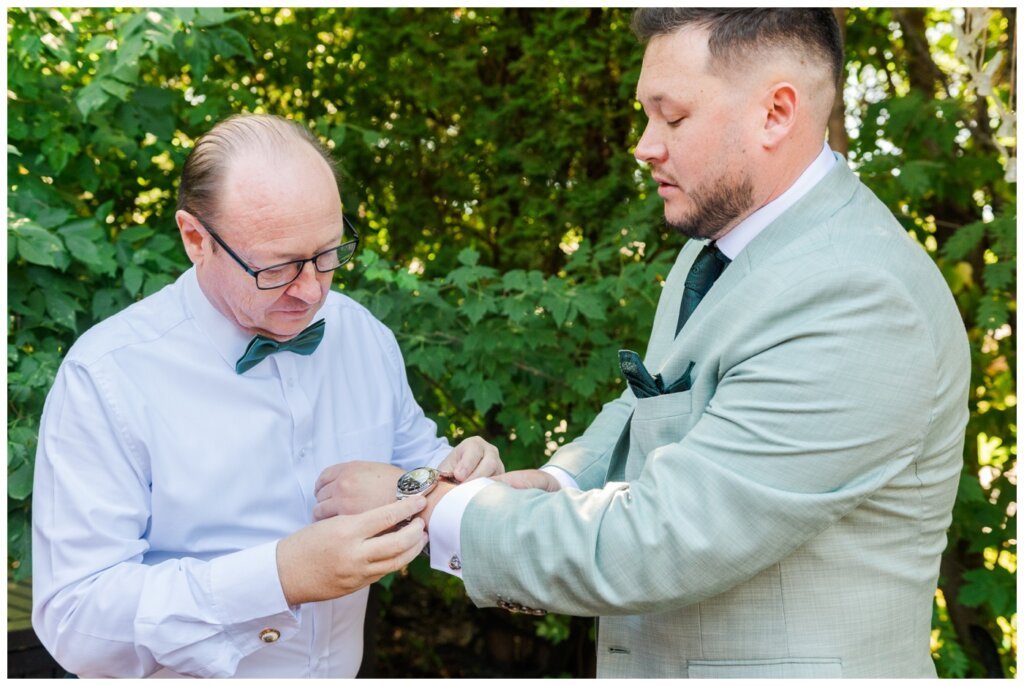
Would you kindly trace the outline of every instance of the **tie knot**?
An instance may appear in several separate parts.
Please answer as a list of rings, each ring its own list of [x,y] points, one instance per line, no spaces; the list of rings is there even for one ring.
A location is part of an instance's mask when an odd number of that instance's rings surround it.
[[[719,249],[712,242],[703,247],[692,265],[685,282],[685,288],[698,292],[701,299],[707,292],[713,283],[720,275],[729,261]]]

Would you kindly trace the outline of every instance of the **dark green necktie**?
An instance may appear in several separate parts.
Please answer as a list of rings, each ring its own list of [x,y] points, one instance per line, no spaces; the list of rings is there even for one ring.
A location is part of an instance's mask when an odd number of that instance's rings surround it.
[[[289,351],[302,355],[310,355],[316,350],[323,336],[325,325],[325,320],[321,319],[308,327],[293,338],[286,341],[279,342],[261,335],[255,336],[248,345],[244,353],[236,363],[236,373],[241,374],[254,366],[271,354],[282,351]]]
[[[684,288],[676,330],[677,335],[700,302],[731,260],[726,257],[712,242],[704,246],[692,265],[685,281]]]

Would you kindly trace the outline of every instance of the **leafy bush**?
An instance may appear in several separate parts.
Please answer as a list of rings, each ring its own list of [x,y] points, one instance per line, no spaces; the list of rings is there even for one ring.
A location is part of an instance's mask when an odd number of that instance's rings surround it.
[[[418,399],[451,437],[479,433],[499,446],[509,468],[534,466],[587,425],[603,402],[620,393],[615,350],[643,347],[662,282],[680,244],[662,228],[660,199],[631,156],[642,119],[631,105],[641,57],[624,10],[434,9],[11,9],[8,14],[8,557],[13,578],[29,578],[31,474],[42,403],[64,352],[84,329],[167,284],[188,266],[173,220],[176,178],[194,140],[227,113],[245,110],[281,114],[305,123],[334,150],[343,171],[342,201],[366,238],[363,251],[338,284],[397,331]],[[833,142],[934,258],[958,300],[972,344],[974,378],[965,465],[935,608],[933,652],[943,676],[978,676],[1015,670],[1016,299],[1015,184],[1007,175],[1013,148],[1009,66],[1015,11],[878,9],[837,11],[845,19],[848,47],[845,125],[833,130]],[[398,583],[430,586],[452,607],[467,605],[458,582],[414,567],[410,576],[385,580],[384,601]],[[532,623],[539,641],[559,643],[587,632],[586,624],[550,616]]]

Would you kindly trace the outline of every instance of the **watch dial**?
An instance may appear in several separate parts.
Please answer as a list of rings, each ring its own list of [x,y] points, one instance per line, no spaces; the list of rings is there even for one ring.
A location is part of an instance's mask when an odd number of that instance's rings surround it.
[[[398,482],[397,487],[400,492],[404,494],[414,494],[430,481],[432,469],[424,467],[415,469],[403,475]]]

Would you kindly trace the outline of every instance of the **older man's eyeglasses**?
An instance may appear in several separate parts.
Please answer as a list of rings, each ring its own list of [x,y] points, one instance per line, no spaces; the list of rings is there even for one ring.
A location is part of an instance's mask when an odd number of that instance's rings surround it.
[[[339,246],[319,253],[309,258],[286,262],[260,269],[253,269],[227,245],[214,229],[204,222],[199,222],[216,242],[250,275],[255,278],[257,289],[270,290],[286,286],[298,278],[307,262],[312,262],[317,271],[323,273],[334,271],[350,261],[359,243],[359,236],[355,228],[347,218],[342,216],[346,234],[351,234],[352,238]]]

